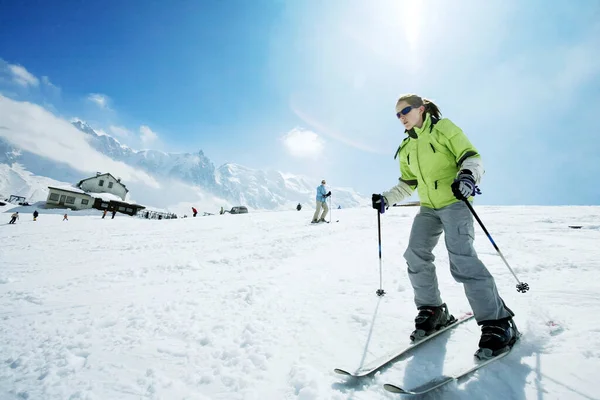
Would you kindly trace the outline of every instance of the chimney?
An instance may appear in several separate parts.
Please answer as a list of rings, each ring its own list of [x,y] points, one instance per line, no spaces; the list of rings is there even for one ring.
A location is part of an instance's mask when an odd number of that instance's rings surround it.
[[[117,183],[118,181],[120,184],[121,180],[121,177],[118,177],[117,179]]]
[[[101,175],[102,173],[101,172],[97,172],[96,175],[97,176]]]

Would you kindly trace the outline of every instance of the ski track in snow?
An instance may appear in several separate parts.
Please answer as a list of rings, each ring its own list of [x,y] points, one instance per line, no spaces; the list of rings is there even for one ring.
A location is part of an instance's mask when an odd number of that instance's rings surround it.
[[[312,211],[256,213],[156,221],[119,216],[113,220],[71,213],[67,223],[59,215],[43,214],[36,223],[24,212],[16,225],[0,225],[0,399],[322,399],[347,400],[403,398],[385,391],[382,384],[391,382],[409,389],[443,373],[452,374],[471,364],[480,333],[474,320],[424,345],[423,349],[369,378],[352,382],[332,372],[334,367],[355,368],[407,343],[416,313],[403,257],[416,208],[391,208],[382,217],[383,286],[388,294],[378,299],[379,273],[376,213],[366,209],[333,210],[333,224],[310,225]],[[475,244],[481,258],[495,276],[501,295],[514,311],[523,337],[510,355],[463,381],[430,394],[427,399],[600,399],[595,388],[600,357],[600,297],[600,207],[474,207],[518,276],[532,287],[526,295],[515,292],[515,280],[478,226]],[[454,315],[470,310],[461,286],[451,278],[442,237],[435,253],[442,296]],[[569,229],[567,225],[582,225],[583,229]]]

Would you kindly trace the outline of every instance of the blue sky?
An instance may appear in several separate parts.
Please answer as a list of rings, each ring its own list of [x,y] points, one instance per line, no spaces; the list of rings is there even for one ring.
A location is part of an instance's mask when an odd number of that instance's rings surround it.
[[[254,168],[269,168],[326,179],[330,185],[354,188],[365,194],[387,190],[396,183],[400,171],[393,155],[404,135],[402,126],[394,117],[395,102],[402,93],[414,92],[434,100],[446,116],[462,127],[483,156],[486,172],[481,188],[480,204],[599,204],[600,146],[595,118],[600,106],[600,4],[596,1],[471,1],[330,0],[326,1],[230,0],[222,1],[165,1],[45,2],[0,2],[0,93],[15,100],[35,102],[65,120],[76,116],[135,148],[154,148],[169,151],[194,151],[200,149],[218,165],[230,161]]]

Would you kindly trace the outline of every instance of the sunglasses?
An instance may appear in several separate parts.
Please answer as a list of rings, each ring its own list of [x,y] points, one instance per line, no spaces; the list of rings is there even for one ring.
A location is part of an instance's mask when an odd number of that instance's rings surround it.
[[[408,106],[401,110],[396,114],[398,119],[401,117],[401,116],[406,115],[415,107],[409,106]]]

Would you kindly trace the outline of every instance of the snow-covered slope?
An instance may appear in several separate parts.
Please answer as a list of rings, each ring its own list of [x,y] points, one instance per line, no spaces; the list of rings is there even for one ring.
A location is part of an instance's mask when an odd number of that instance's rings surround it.
[[[19,163],[15,163],[10,166],[6,164],[0,164],[0,200],[7,198],[11,195],[16,195],[25,197],[28,202],[32,203],[40,201],[45,201],[48,195],[48,186],[65,186],[69,183],[58,181],[42,176],[37,176],[26,170]]]
[[[15,225],[0,225],[1,260],[0,277],[0,399],[190,399],[239,400],[243,399],[354,400],[401,399],[381,388],[389,381],[410,388],[441,374],[450,374],[471,364],[481,330],[473,321],[423,346],[418,352],[369,379],[351,382],[332,372],[334,367],[354,368],[407,343],[416,311],[402,254],[408,242],[410,227],[416,208],[392,208],[382,216],[383,298],[375,296],[379,285],[376,217],[367,208],[337,210],[338,223],[310,225],[310,211],[269,212],[156,221],[119,216],[115,220],[72,216],[64,223],[59,215],[43,215],[35,223],[26,215]],[[476,250],[496,279],[500,293],[514,312],[523,336],[510,355],[475,374],[472,378],[431,394],[427,399],[548,400],[595,400],[600,351],[600,261],[600,207],[479,207],[475,208],[520,279],[531,285],[526,295],[515,291],[515,280],[480,229],[476,228]],[[435,253],[441,293],[452,314],[471,310],[461,287],[450,275],[442,237]],[[567,225],[582,225],[582,229],[572,230]]]

